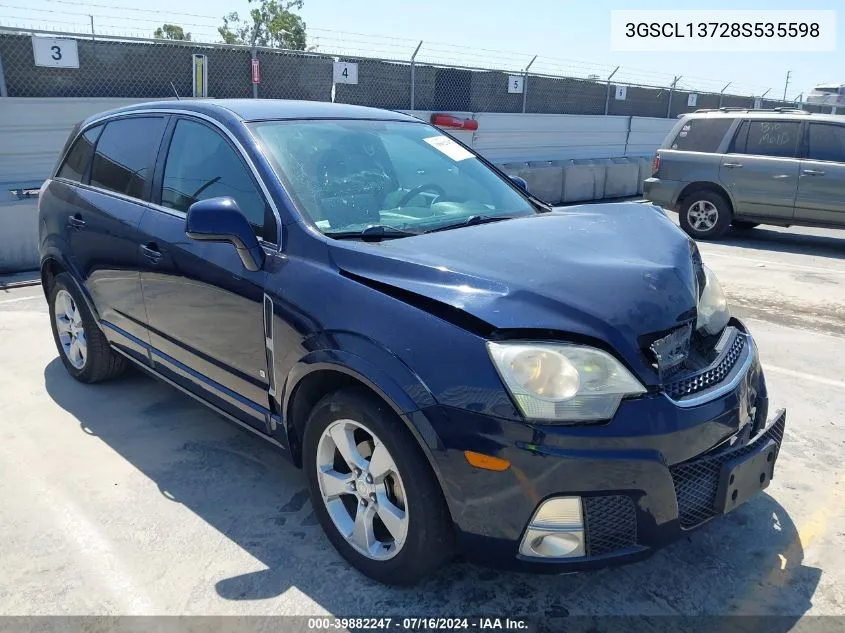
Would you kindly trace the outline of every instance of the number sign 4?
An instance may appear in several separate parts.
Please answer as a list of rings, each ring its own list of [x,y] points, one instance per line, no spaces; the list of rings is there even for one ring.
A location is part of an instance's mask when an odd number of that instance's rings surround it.
[[[351,62],[341,62],[334,62],[333,71],[333,80],[335,84],[358,84],[358,64]]]
[[[35,65],[39,66],[59,68],[79,68],[79,62],[77,44],[76,39],[61,39],[33,36],[32,40],[33,54]]]

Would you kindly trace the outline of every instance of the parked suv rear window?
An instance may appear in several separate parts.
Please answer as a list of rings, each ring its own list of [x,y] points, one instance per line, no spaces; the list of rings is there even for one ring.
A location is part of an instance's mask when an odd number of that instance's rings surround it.
[[[149,169],[159,145],[165,126],[165,119],[161,117],[123,119],[109,122],[97,143],[92,169],[91,184],[137,198],[143,198],[146,180],[150,177]]]
[[[727,131],[733,122],[733,119],[725,118],[691,118],[685,122],[670,148],[683,151],[708,152],[715,152],[718,148]]]
[[[754,121],[744,121],[740,127],[729,151],[735,153],[754,155],[786,157],[791,157],[795,156],[800,127],[800,121]]]
[[[57,176],[77,182],[81,182],[85,177],[94,149],[97,138],[102,130],[102,126],[96,126],[88,130],[74,143],[58,173]]]
[[[830,124],[811,123],[809,127],[808,146],[808,158],[814,160],[840,162],[845,163],[845,126]]]

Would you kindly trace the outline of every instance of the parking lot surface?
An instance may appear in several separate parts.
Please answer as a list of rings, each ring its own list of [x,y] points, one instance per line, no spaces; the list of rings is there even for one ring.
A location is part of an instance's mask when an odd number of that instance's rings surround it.
[[[500,615],[515,616],[713,614],[779,614],[793,617],[845,612],[845,232],[764,227],[700,245],[705,261],[720,277],[736,314],[745,319],[758,341],[769,385],[771,409],[788,408],[787,433],[772,486],[751,502],[638,564],[564,577],[509,574],[456,561],[421,586],[404,590],[379,585],[354,572],[332,548],[314,519],[302,474],[260,439],[239,429],[172,388],[134,371],[115,382],[87,387],[71,379],[58,359],[50,332],[47,308],[39,286],[0,290],[0,501],[0,614],[175,614]]]

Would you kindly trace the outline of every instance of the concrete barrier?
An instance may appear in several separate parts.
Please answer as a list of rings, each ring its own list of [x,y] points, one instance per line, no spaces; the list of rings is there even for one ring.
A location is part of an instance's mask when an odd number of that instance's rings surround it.
[[[561,200],[563,185],[563,164],[559,161],[542,161],[540,162],[530,162],[524,167],[520,169],[517,175],[523,178],[527,183],[529,192],[541,199],[552,204],[558,204]]]
[[[38,223],[37,200],[28,200],[4,201],[0,202],[0,273],[19,272],[38,269],[39,265],[38,238]]]
[[[604,168],[595,161],[591,160],[572,160],[564,163],[563,170],[561,201],[567,203],[600,199],[599,182],[603,191]]]
[[[528,167],[528,162],[509,162],[505,163],[498,164],[498,167],[503,171],[509,176],[519,176],[519,171]]]
[[[651,176],[652,164],[653,159],[650,157],[642,157],[633,157],[632,160],[637,160],[639,168],[637,194],[642,195],[644,191],[644,180]]]
[[[620,198],[633,196],[637,194],[637,190],[639,174],[639,166],[637,162],[633,162],[626,158],[617,158],[615,159],[608,159],[601,161],[606,167],[604,194],[603,198]]]

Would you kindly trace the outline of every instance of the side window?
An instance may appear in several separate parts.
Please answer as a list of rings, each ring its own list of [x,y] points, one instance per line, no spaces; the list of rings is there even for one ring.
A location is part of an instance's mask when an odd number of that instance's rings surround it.
[[[796,121],[761,121],[753,120],[749,122],[747,139],[744,154],[781,157],[794,157],[799,136],[800,122]]]
[[[248,169],[234,149],[220,134],[206,125],[190,120],[182,119],[177,122],[166,158],[162,187],[161,204],[166,207],[185,212],[194,202],[215,197],[231,197],[237,202],[242,212],[255,229],[257,234],[264,235],[265,216],[267,205]]]
[[[718,118],[691,118],[685,122],[669,149],[684,151],[707,152],[716,152],[734,119],[725,117]]]
[[[826,124],[811,123],[809,127],[807,157],[812,160],[828,161],[845,163],[845,126]]]
[[[143,198],[146,184],[150,176],[149,169],[159,145],[165,126],[165,119],[161,117],[119,119],[108,122],[96,145],[91,175],[91,184],[100,187],[137,198]]]
[[[65,178],[77,182],[84,182],[86,178],[90,161],[94,152],[94,146],[101,131],[104,127],[100,125],[89,129],[81,136],[76,141],[68,153],[64,162],[57,173],[57,177]]]

